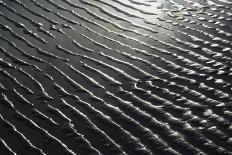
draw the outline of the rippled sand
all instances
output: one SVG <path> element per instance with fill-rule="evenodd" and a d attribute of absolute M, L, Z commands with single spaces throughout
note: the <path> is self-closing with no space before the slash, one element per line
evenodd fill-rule
<path fill-rule="evenodd" d="M 108 155 L 203 155 L 232 155 L 232 68 L 232 1 L 228 0 L 58 0 L 0 0 L 0 137 L 0 155 L 46 155 L 95 155 L 99 154 Z"/>

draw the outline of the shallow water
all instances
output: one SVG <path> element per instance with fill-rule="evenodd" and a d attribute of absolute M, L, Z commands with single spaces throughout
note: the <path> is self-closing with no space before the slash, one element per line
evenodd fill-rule
<path fill-rule="evenodd" d="M 228 0 L 86 0 L 0 0 L 0 127 L 0 155 L 55 154 L 70 154 L 89 155 L 102 154 L 106 155 L 121 154 L 137 155 L 152 154 L 164 155 L 175 154 L 196 154 L 223 155 L 232 154 L 232 96 L 231 92 L 232 28 L 232 3 Z"/>

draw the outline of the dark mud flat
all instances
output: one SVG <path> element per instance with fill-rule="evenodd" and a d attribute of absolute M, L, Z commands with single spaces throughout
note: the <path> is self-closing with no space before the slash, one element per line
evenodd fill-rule
<path fill-rule="evenodd" d="M 0 0 L 0 148 L 0 155 L 99 155 L 181 155 L 227 155 L 232 154 L 232 55 L 232 0 L 226 0 Z"/>

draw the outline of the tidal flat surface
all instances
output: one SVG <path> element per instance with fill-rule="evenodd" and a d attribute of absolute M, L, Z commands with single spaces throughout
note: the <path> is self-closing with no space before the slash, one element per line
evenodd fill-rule
<path fill-rule="evenodd" d="M 232 0 L 227 0 L 0 0 L 0 155 L 208 155 L 232 155 L 232 25 Z"/>

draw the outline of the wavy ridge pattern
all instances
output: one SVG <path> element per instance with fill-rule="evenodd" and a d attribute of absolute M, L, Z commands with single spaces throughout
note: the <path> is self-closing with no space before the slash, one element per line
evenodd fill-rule
<path fill-rule="evenodd" d="M 63 0 L 59 1 L 51 0 L 0 0 L 0 103 L 0 154 L 12 155 L 39 154 L 92 155 L 99 154 L 142 155 L 147 154 L 178 155 L 182 154 L 203 155 L 227 155 L 232 154 L 232 100 L 231 89 L 232 31 L 231 27 L 232 15 L 231 11 L 232 3 L 228 0 L 146 0 L 142 1 L 136 0 Z"/>

